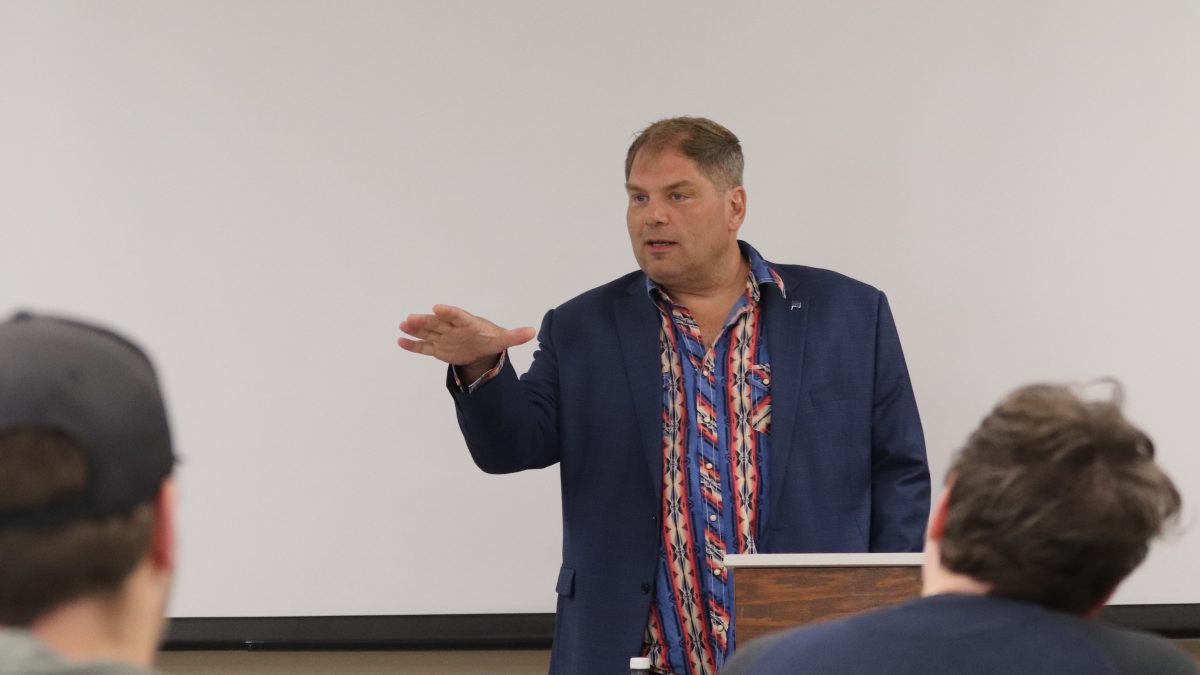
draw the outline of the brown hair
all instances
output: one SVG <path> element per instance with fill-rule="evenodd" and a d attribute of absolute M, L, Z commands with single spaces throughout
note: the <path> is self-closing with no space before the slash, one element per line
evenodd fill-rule
<path fill-rule="evenodd" d="M 143 505 L 128 515 L 43 529 L 0 528 L 0 625 L 27 626 L 47 611 L 86 594 L 116 592 L 149 549 L 156 521 L 152 505 Z M 0 434 L 0 513 L 33 510 L 54 500 L 77 494 L 86 486 L 87 467 L 81 450 L 68 438 L 56 432 L 40 430 L 22 430 Z"/>
<path fill-rule="evenodd" d="M 941 562 L 947 569 L 990 584 L 994 595 L 1035 603 L 1056 610 L 1081 613 L 1097 607 L 1146 556 L 1149 544 L 1178 513 L 1182 499 L 1172 482 L 1154 462 L 1151 439 L 1125 419 L 1120 410 L 1121 387 L 1109 401 L 1085 401 L 1069 387 L 1043 384 L 1022 387 L 1000 403 L 972 434 L 950 470 L 952 484 L 940 547 Z"/>
<path fill-rule="evenodd" d="M 685 156 L 695 162 L 700 171 L 720 189 L 727 189 L 742 185 L 744 161 L 739 139 L 726 128 L 709 119 L 694 117 L 677 117 L 657 121 L 638 134 L 628 150 L 625 165 L 625 179 L 629 179 L 634 159 L 641 149 L 653 154 L 669 149 L 677 149 Z"/>

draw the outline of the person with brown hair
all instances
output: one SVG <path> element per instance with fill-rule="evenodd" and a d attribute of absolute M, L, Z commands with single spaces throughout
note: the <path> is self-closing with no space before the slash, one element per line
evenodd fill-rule
<path fill-rule="evenodd" d="M 921 599 L 839 621 L 801 629 L 752 643 L 731 660 L 724 675 L 751 675 L 883 673 L 901 675 L 949 672 L 995 675 L 1197 674 L 1191 658 L 1162 638 L 1108 626 L 1094 618 L 1117 587 L 1144 559 L 1151 543 L 1178 515 L 1182 500 L 1171 480 L 1154 462 L 1154 445 L 1120 411 L 1120 386 L 1111 400 L 1087 401 L 1070 387 L 1041 384 L 1023 387 L 1004 399 L 982 422 L 955 459 L 928 526 Z"/>
<path fill-rule="evenodd" d="M 538 349 L 528 373 L 518 379 L 505 350 L 534 338 L 533 328 L 506 329 L 458 308 L 440 305 L 430 314 L 410 314 L 401 325 L 400 347 L 449 363 L 448 384 L 470 452 L 483 471 L 504 473 L 561 464 L 563 547 L 551 673 L 591 675 L 626 673 L 630 657 L 649 656 L 656 673 L 711 675 L 723 664 L 735 636 L 732 590 L 723 558 L 733 552 L 918 551 L 930 499 L 922 428 L 888 299 L 876 288 L 827 270 L 771 263 L 737 236 L 748 211 L 741 143 L 731 131 L 707 118 L 681 117 L 654 122 L 637 136 L 625 154 L 626 226 L 639 270 L 583 294 L 544 315 Z"/>
<path fill-rule="evenodd" d="M 65 319 L 21 314 L 0 324 L 0 674 L 133 675 L 150 671 L 165 623 L 163 618 L 175 562 L 173 470 L 175 461 L 165 409 L 153 366 L 146 355 L 128 339 L 100 327 Z"/>

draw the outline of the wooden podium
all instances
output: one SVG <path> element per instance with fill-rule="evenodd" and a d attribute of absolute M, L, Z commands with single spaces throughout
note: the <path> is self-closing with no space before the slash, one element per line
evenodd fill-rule
<path fill-rule="evenodd" d="M 837 618 L 915 598 L 920 594 L 922 553 L 854 553 L 850 554 L 786 554 L 728 555 L 724 562 L 733 574 L 736 636 L 738 644 L 775 632 L 800 625 Z"/>

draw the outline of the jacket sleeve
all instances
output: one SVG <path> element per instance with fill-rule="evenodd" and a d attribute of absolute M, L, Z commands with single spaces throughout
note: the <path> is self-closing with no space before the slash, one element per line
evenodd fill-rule
<path fill-rule="evenodd" d="M 486 473 L 509 473 L 552 465 L 559 460 L 558 411 L 558 366 L 552 338 L 553 309 L 545 315 L 538 336 L 539 346 L 529 371 L 518 379 L 510 360 L 506 359 L 500 372 L 468 393 L 458 386 L 452 368 L 447 374 L 447 386 L 455 402 L 459 425 L 475 463 Z"/>
<path fill-rule="evenodd" d="M 872 504 L 870 550 L 891 552 L 922 551 L 930 503 L 930 481 L 923 432 L 910 380 L 893 317 L 885 295 L 881 293 L 877 305 L 875 370 L 872 415 Z"/>

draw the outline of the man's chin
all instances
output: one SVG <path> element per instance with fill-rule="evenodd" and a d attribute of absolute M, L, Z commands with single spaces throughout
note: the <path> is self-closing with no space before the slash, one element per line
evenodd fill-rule
<path fill-rule="evenodd" d="M 682 265 L 678 261 L 672 260 L 657 259 L 647 256 L 638 259 L 640 269 L 655 283 L 663 287 L 669 287 L 677 283 L 686 275 Z"/>
<path fill-rule="evenodd" d="M 655 283 L 661 286 L 669 286 L 673 280 L 678 279 L 678 271 L 663 265 L 648 264 L 641 267 L 643 272 Z"/>

